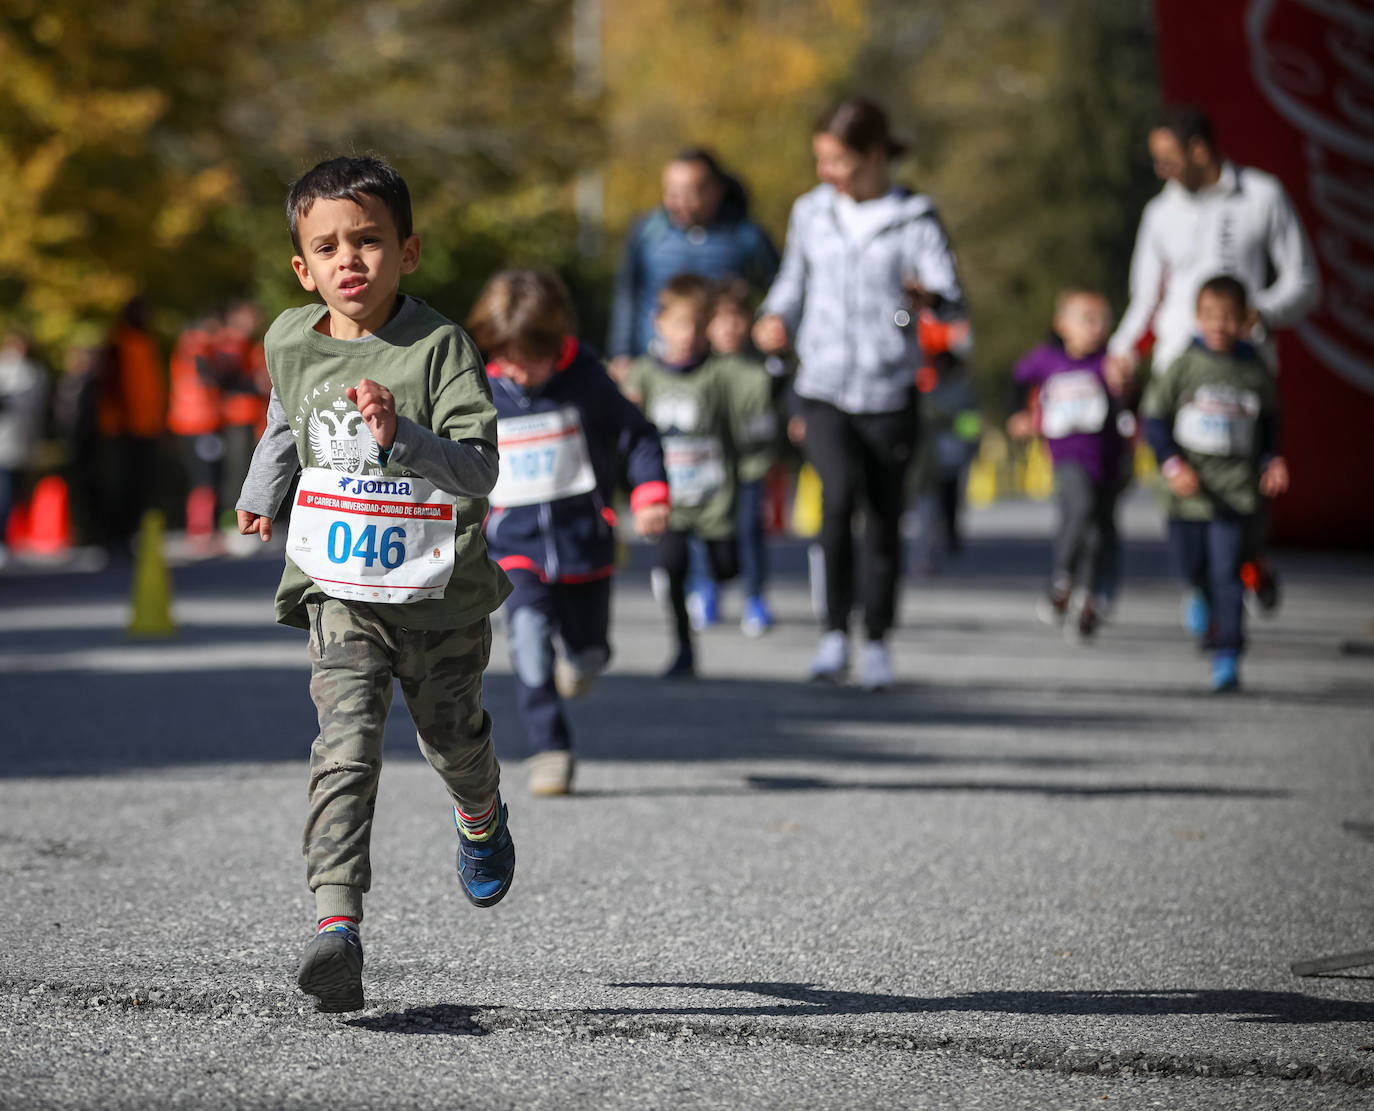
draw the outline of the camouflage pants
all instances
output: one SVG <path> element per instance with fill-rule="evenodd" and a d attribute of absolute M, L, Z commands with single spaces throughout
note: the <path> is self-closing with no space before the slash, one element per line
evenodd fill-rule
<path fill-rule="evenodd" d="M 308 817 L 303 840 L 309 882 L 320 918 L 340 914 L 362 918 L 362 895 L 371 886 L 370 838 L 382 759 L 383 733 L 396 677 L 417 730 L 419 748 L 443 780 L 455 804 L 468 813 L 480 813 L 492 801 L 500 782 L 491 737 L 491 718 L 482 707 L 482 678 L 490 655 L 491 629 L 488 617 L 459 629 L 416 630 L 393 627 L 379 620 L 368 606 L 330 599 L 308 605 L 310 621 L 311 695 L 317 709 L 320 731 L 311 751 Z"/>

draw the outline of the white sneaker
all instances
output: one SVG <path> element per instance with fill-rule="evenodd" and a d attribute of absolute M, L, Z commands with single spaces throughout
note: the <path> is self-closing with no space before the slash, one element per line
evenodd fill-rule
<path fill-rule="evenodd" d="M 863 689 L 869 691 L 879 691 L 892 687 L 895 682 L 889 650 L 883 641 L 869 641 L 863 647 L 860 660 L 860 683 Z"/>
<path fill-rule="evenodd" d="M 608 661 L 606 651 L 589 648 L 574 656 L 565 656 L 561 652 L 555 657 L 554 672 L 555 687 L 561 697 L 568 699 L 583 698 L 592 690 Z"/>
<path fill-rule="evenodd" d="M 529 788 L 532 794 L 543 797 L 561 796 L 571 793 L 574 768 L 574 762 L 571 752 L 564 750 L 549 750 L 532 755 L 526 762 L 529 776 Z"/>
<path fill-rule="evenodd" d="M 811 666 L 811 679 L 841 682 L 848 668 L 848 639 L 845 633 L 837 630 L 832 630 L 823 635 Z"/>

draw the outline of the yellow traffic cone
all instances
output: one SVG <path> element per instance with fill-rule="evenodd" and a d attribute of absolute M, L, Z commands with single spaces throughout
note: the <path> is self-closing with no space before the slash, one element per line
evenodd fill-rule
<path fill-rule="evenodd" d="M 965 495 L 968 504 L 975 508 L 983 508 L 989 506 L 997 499 L 998 493 L 997 467 L 987 446 L 989 442 L 986 438 L 979 452 L 970 465 L 966 482 Z"/>
<path fill-rule="evenodd" d="M 133 637 L 162 637 L 172 635 L 177 631 L 171 613 L 171 582 L 163 554 L 164 516 L 159 510 L 147 510 L 143 517 L 139 535 L 133 574 L 130 618 L 126 633 Z"/>
<path fill-rule="evenodd" d="M 1037 438 L 1031 444 L 1026 456 L 1024 476 L 1024 493 L 1030 498 L 1036 500 L 1046 500 L 1053 494 L 1053 464 L 1044 441 Z"/>
<path fill-rule="evenodd" d="M 817 536 L 821 529 L 822 507 L 822 493 L 819 475 L 810 464 L 803 464 L 798 473 L 791 524 L 793 534 L 800 538 L 809 538 Z"/>

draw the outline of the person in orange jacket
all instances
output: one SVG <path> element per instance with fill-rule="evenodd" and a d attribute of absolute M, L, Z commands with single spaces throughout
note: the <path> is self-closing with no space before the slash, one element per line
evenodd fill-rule
<path fill-rule="evenodd" d="M 200 544 L 208 543 L 215 530 L 216 510 L 225 452 L 222 430 L 222 377 L 216 339 L 222 324 L 217 316 L 209 315 L 194 322 L 179 335 L 170 360 L 171 387 L 167 427 L 181 442 L 187 475 L 186 529 L 189 539 Z"/>
<path fill-rule="evenodd" d="M 216 338 L 223 373 L 221 403 L 222 429 L 224 445 L 223 487 L 226 492 L 224 504 L 232 504 L 247 475 L 254 448 L 266 425 L 268 404 L 271 386 L 262 341 L 262 315 L 257 305 L 247 299 L 230 304 L 226 312 L 224 324 Z"/>
<path fill-rule="evenodd" d="M 140 296 L 128 301 L 100 358 L 97 431 L 108 459 L 103 543 L 114 551 L 128 552 L 144 510 L 156 501 L 158 443 L 166 430 L 168 393 L 167 379 L 158 348 L 147 324 L 147 305 Z"/>

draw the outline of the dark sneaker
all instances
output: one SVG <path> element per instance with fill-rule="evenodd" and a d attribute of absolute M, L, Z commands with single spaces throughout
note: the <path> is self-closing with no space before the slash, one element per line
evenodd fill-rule
<path fill-rule="evenodd" d="M 300 988 L 308 995 L 317 997 L 317 1011 L 331 1013 L 355 1011 L 364 1008 L 364 997 L 362 984 L 363 948 L 357 931 L 341 924 L 320 930 L 307 946 L 300 963 L 297 979 Z"/>
<path fill-rule="evenodd" d="M 1280 599 L 1280 588 L 1277 574 L 1262 559 L 1243 563 L 1241 570 L 1241 577 L 1245 586 L 1254 597 L 1263 613 L 1271 614 L 1277 609 Z"/>
<path fill-rule="evenodd" d="M 477 907 L 489 907 L 500 901 L 511 887 L 515 864 L 515 851 L 508 827 L 507 807 L 501 803 L 498 795 L 497 803 L 499 822 L 497 830 L 487 839 L 480 841 L 469 840 L 458 825 L 457 872 L 467 899 Z"/>
<path fill-rule="evenodd" d="M 1078 636 L 1085 640 L 1091 639 L 1097 632 L 1100 624 L 1099 610 L 1092 598 L 1086 598 L 1078 614 L 1077 627 Z"/>
<path fill-rule="evenodd" d="M 685 644 L 680 647 L 674 660 L 662 674 L 663 679 L 689 679 L 695 677 L 694 654 L 691 644 Z"/>

